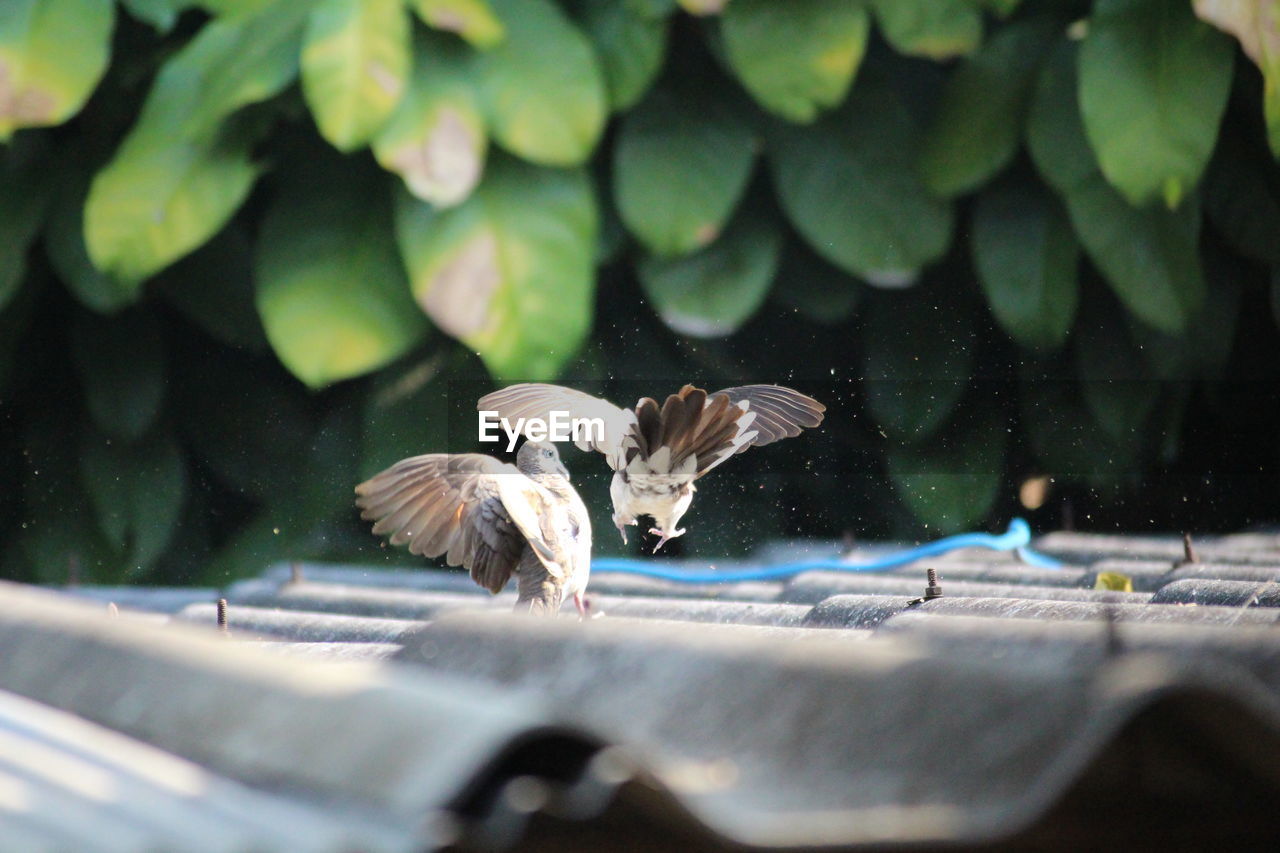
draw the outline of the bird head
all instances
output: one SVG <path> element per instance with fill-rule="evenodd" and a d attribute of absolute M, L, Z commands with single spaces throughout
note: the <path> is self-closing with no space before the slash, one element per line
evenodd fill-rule
<path fill-rule="evenodd" d="M 568 471 L 561 461 L 558 450 L 552 442 L 532 441 L 526 441 L 521 447 L 517 454 L 517 467 L 527 474 L 537 473 L 555 475 L 570 479 Z"/>

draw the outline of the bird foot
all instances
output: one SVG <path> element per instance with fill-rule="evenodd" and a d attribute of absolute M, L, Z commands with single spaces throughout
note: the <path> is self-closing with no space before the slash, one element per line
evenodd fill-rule
<path fill-rule="evenodd" d="M 594 610 L 591 600 L 586 598 L 580 593 L 573 595 L 573 600 L 579 616 L 579 621 L 584 621 L 597 619 L 604 615 L 602 612 Z"/>
<path fill-rule="evenodd" d="M 651 553 L 655 553 L 668 541 L 683 535 L 687 531 L 684 529 L 677 529 L 670 533 L 667 533 L 657 528 L 650 528 L 649 533 L 661 537 Z"/>

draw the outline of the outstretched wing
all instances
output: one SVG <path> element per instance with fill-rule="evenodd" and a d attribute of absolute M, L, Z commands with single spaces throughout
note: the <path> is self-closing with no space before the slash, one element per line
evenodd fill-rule
<path fill-rule="evenodd" d="M 495 593 L 505 587 L 527 544 L 554 575 L 560 571 L 552 541 L 543 528 L 552 496 L 513 466 L 481 454 L 430 454 L 404 459 L 355 488 L 363 519 L 374 521 L 373 533 L 388 534 L 393 545 L 408 545 L 410 552 L 428 557 L 444 556 L 447 563 L 467 568 L 475 582 Z"/>
<path fill-rule="evenodd" d="M 514 426 L 520 418 L 537 418 L 550 422 L 551 412 L 565 412 L 569 418 L 598 419 L 603 426 L 603 435 L 583 431 L 576 443 L 580 449 L 601 451 L 612 462 L 618 455 L 620 444 L 634 420 L 634 414 L 618 407 L 606 400 L 566 387 L 541 383 L 521 383 L 487 394 L 476 403 L 479 411 L 495 411 Z"/>
<path fill-rule="evenodd" d="M 758 435 L 750 444 L 739 448 L 738 453 L 750 446 L 763 446 L 785 438 L 798 436 L 803 428 L 817 427 L 822 421 L 826 407 L 814 399 L 793 389 L 775 385 L 748 385 L 727 388 L 713 393 L 708 399 L 713 400 L 719 395 L 726 395 L 731 404 L 740 406 L 745 403 L 745 410 L 757 414 L 751 425 Z"/>

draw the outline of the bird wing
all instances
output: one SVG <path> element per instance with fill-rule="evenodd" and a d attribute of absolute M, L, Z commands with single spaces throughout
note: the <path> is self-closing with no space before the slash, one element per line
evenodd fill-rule
<path fill-rule="evenodd" d="M 757 413 L 752 425 L 758 436 L 748 445 L 741 447 L 738 452 L 742 452 L 749 446 L 762 446 L 782 439 L 799 435 L 803 428 L 812 428 L 821 424 L 826 407 L 811 397 L 789 388 L 775 385 L 747 385 L 722 389 L 710 395 L 711 400 L 718 395 L 725 395 L 733 405 L 746 404 L 746 411 Z"/>
<path fill-rule="evenodd" d="M 392 545 L 408 545 L 410 552 L 432 558 L 444 555 L 447 563 L 467 568 L 476 583 L 496 594 L 506 585 L 527 543 L 554 575 L 558 569 L 554 548 L 549 545 L 543 521 L 553 498 L 513 466 L 481 454 L 428 454 L 404 459 L 355 488 L 362 518 L 374 521 L 374 534 L 389 534 Z"/>
<path fill-rule="evenodd" d="M 799 434 L 802 428 L 816 426 L 821 423 L 825 406 L 793 389 L 770 385 L 753 385 L 728 388 L 711 394 L 687 384 L 676 394 L 669 396 L 661 406 L 653 398 L 643 398 L 635 409 L 636 423 L 628 440 L 623 444 L 630 471 L 640 470 L 635 460 L 640 459 L 646 468 L 660 472 L 692 471 L 694 478 L 701 477 L 733 455 L 753 446 L 763 445 Z"/>
<path fill-rule="evenodd" d="M 613 462 L 619 452 L 620 444 L 634 420 L 634 413 L 618 407 L 606 400 L 566 387 L 542 383 L 520 383 L 485 395 L 476 403 L 479 411 L 496 411 L 512 425 L 520 418 L 538 418 L 549 421 L 551 411 L 567 412 L 571 418 L 598 418 L 604 425 L 603 437 L 584 436 L 575 442 L 580 449 L 600 451 Z"/>

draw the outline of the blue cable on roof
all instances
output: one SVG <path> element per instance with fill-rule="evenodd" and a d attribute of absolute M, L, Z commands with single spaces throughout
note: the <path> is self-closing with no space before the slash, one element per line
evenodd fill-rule
<path fill-rule="evenodd" d="M 768 580 L 788 577 L 810 570 L 857 572 L 885 570 L 956 549 L 973 547 L 1001 551 L 1017 550 L 1022 561 L 1033 567 L 1057 569 L 1064 565 L 1059 561 L 1031 550 L 1028 546 L 1032 535 L 1029 526 L 1023 518 L 1013 518 L 1005 533 L 996 535 L 974 532 L 954 535 L 895 552 L 872 560 L 852 563 L 830 558 L 795 562 L 761 568 L 725 571 L 666 568 L 656 561 L 625 558 L 599 558 L 592 561 L 592 570 L 624 573 L 686 583 L 709 583 Z"/>

